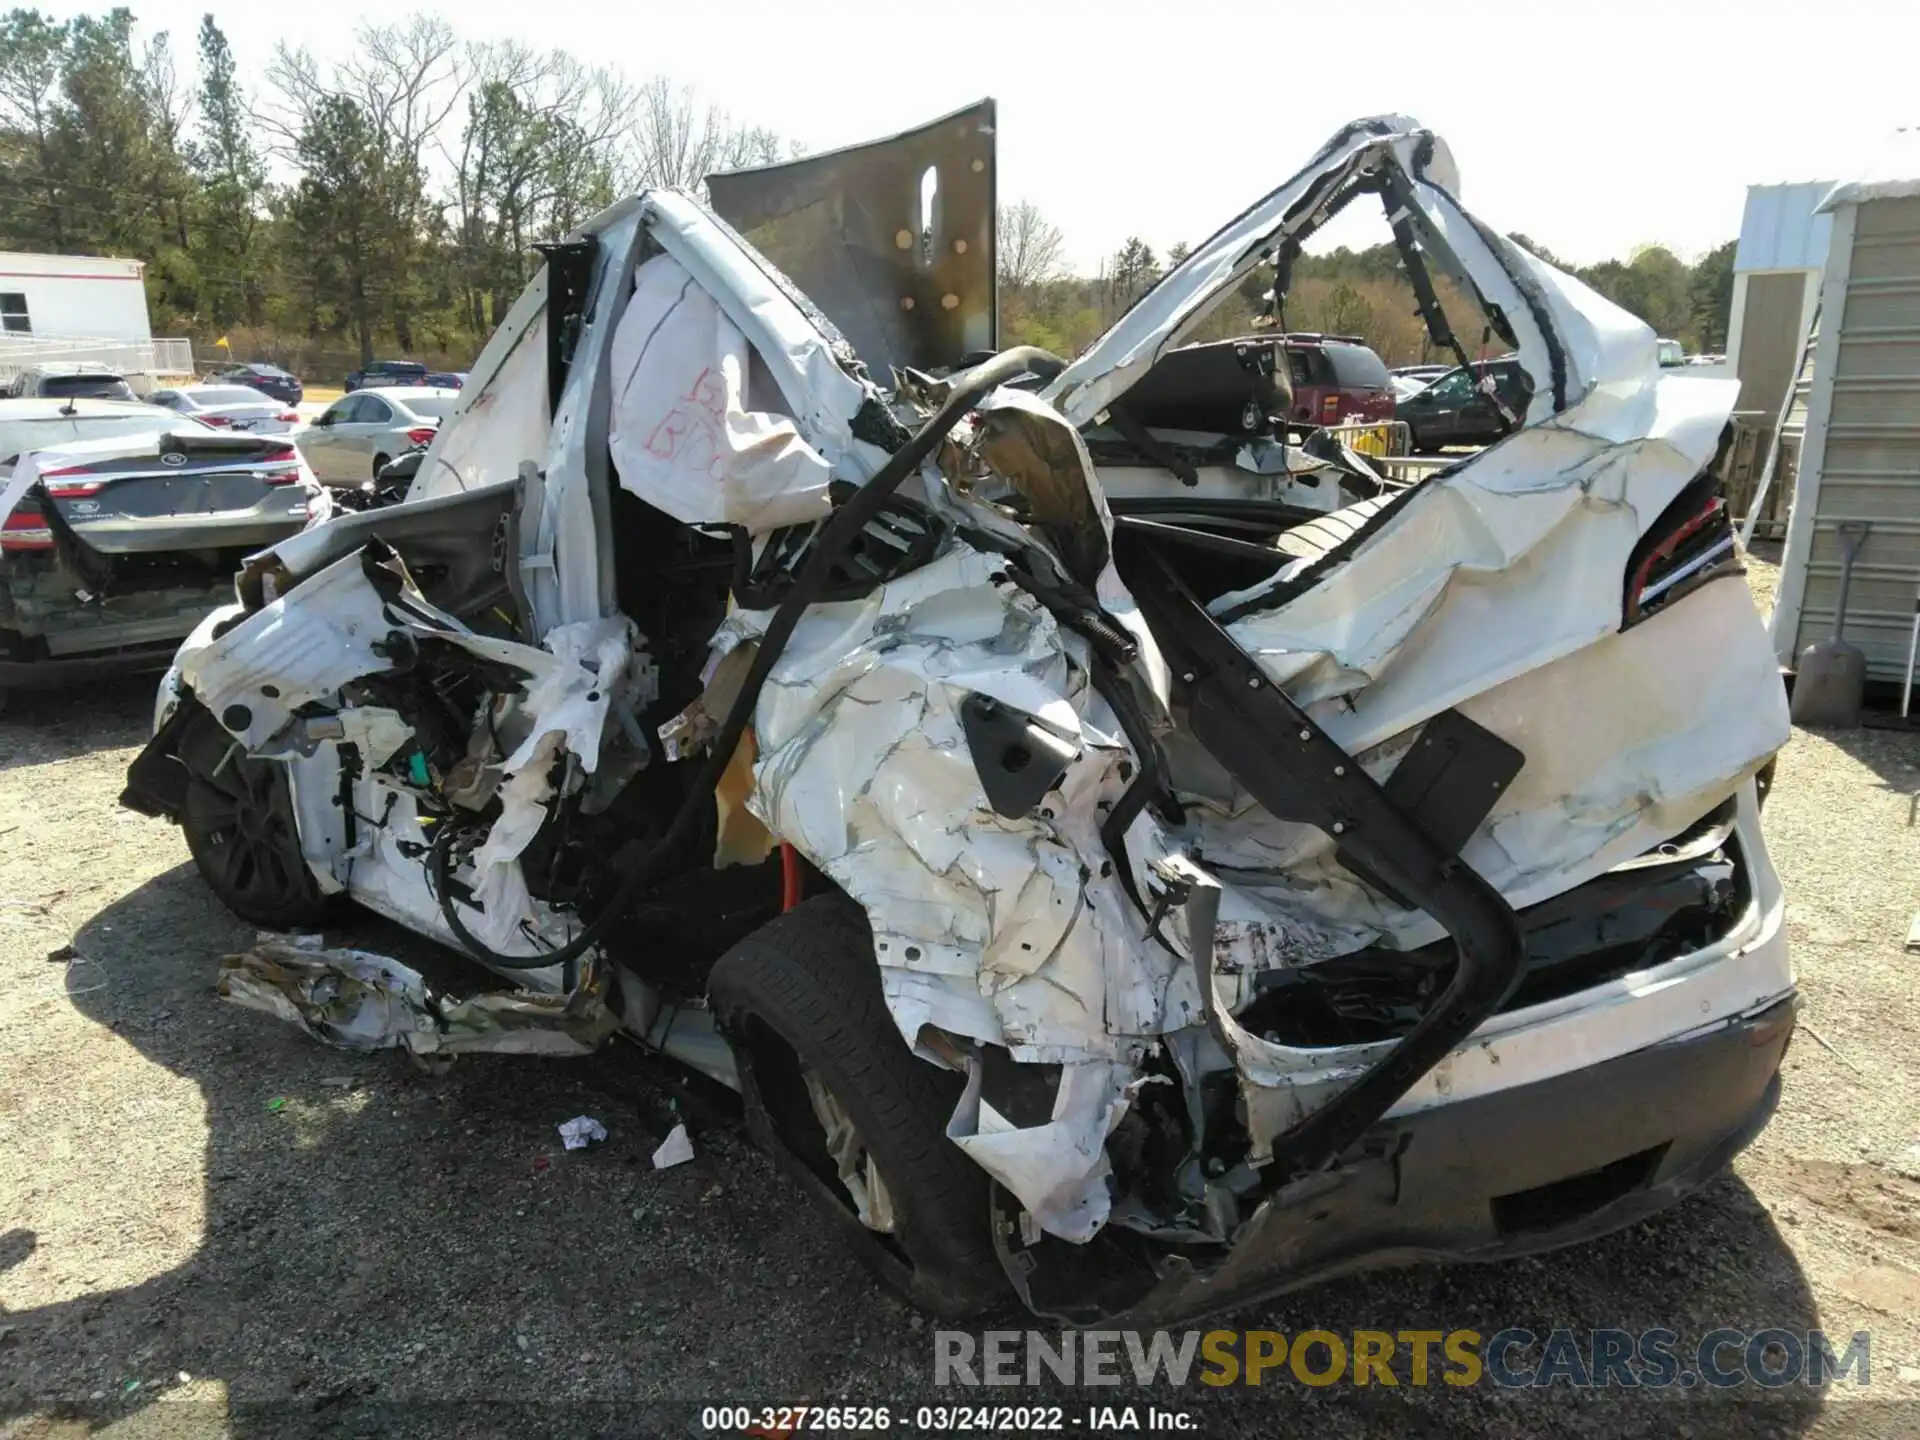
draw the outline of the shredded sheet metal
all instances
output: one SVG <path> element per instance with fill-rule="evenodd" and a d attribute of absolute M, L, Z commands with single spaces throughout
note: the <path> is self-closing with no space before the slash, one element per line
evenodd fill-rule
<path fill-rule="evenodd" d="M 617 616 L 556 626 L 539 648 L 477 633 L 408 589 L 404 608 L 384 600 L 367 573 L 366 552 L 359 550 L 334 562 L 290 592 L 185 656 L 180 676 L 252 752 L 292 744 L 297 706 L 332 695 L 350 681 L 391 668 L 388 638 L 395 633 L 451 644 L 523 675 L 523 691 L 502 704 L 493 722 L 511 748 L 483 777 L 502 810 L 466 869 L 475 900 L 462 921 L 480 941 L 501 954 L 522 954 L 569 938 L 573 921 L 531 898 L 518 858 L 547 819 L 557 761 L 568 756 L 582 778 L 599 766 L 607 720 L 616 705 L 636 714 L 652 701 L 656 676 L 639 652 L 639 637 L 627 619 Z M 410 799 L 376 769 L 412 736 L 410 721 L 380 707 L 347 707 L 340 727 L 365 748 L 355 798 L 360 814 L 389 816 L 349 853 L 344 830 L 321 811 L 338 792 L 338 761 L 331 751 L 307 753 L 292 769 L 303 851 L 319 882 L 331 892 L 344 887 L 377 910 L 451 941 L 419 862 L 399 847 L 424 843 L 417 820 Z"/>
<path fill-rule="evenodd" d="M 1417 200 L 1464 270 L 1513 319 L 1536 390 L 1527 428 L 1402 498 L 1310 588 L 1232 621 L 1232 636 L 1379 779 L 1391 773 L 1429 717 L 1454 706 L 1527 751 L 1529 765 L 1467 847 L 1467 858 L 1517 905 L 1559 893 L 1675 832 L 1740 788 L 1786 737 L 1786 714 L 1761 628 L 1736 578 L 1621 633 L 1621 582 L 1635 541 L 1711 457 L 1734 392 L 1715 382 L 1661 378 L 1650 330 L 1571 279 L 1545 268 L 1465 219 L 1444 146 L 1425 157 Z M 1120 794 L 1131 752 L 1087 678 L 1082 644 L 1015 586 L 993 583 L 999 561 L 956 541 L 944 555 L 859 602 L 818 606 L 801 621 L 759 703 L 757 812 L 868 910 L 891 1014 L 911 1045 L 927 1025 L 1063 1068 L 1051 1120 L 1016 1128 L 969 1088 L 948 1132 L 1053 1235 L 1088 1239 L 1109 1213 L 1105 1138 L 1123 1114 L 1147 1049 L 1203 1016 L 1191 967 L 1154 941 L 1111 873 L 1097 823 Z M 1218 958 L 1224 1001 L 1242 1004 L 1262 968 L 1309 964 L 1375 944 L 1422 945 L 1440 932 L 1337 866 L 1326 835 L 1267 816 L 1218 775 L 1179 834 L 1142 814 L 1127 835 L 1137 885 L 1150 897 L 1153 861 L 1192 848 L 1223 881 Z M 1152 293 L 1049 389 L 1072 419 L 1092 418 L 1204 309 L 1206 287 L 1234 283 L 1258 225 L 1271 229 L 1320 170 L 1313 167 Z M 1003 391 L 981 406 L 991 446 L 1073 566 L 1098 554 L 1061 543 L 1108 522 L 1098 491 L 1073 493 L 1086 464 L 1076 434 L 1033 396 Z M 1027 712 L 1080 748 L 1056 787 L 1030 815 L 1009 820 L 986 804 L 957 713 L 970 692 Z M 1374 1058 L 1362 1047 L 1287 1051 L 1262 1055 L 1274 1126 L 1316 1109 Z M 1370 147 L 1390 146 L 1414 165 L 1414 129 L 1370 122 L 1328 148 L 1319 167 L 1365 164 Z M 1111 564 L 1093 582 L 1103 604 L 1138 636 L 1153 699 L 1165 703 L 1164 667 Z M 1649 1013 L 1621 996 L 1621 1019 L 1595 1029 L 1599 1048 L 1647 1044 Z M 1768 962 L 1711 1006 L 1750 1005 L 1790 983 Z M 758 635 L 764 615 L 731 617 L 716 648 Z M 1545 1046 L 1528 1052 L 1544 1075 L 1575 1062 Z M 1177 951 L 1187 948 L 1177 912 L 1165 928 Z M 1555 411 L 1555 364 L 1567 404 Z"/>
<path fill-rule="evenodd" d="M 1517 906 L 1562 892 L 1676 832 L 1735 794 L 1762 904 L 1713 951 L 1492 1020 L 1402 1099 L 1412 1109 L 1547 1078 L 1759 1009 L 1791 989 L 1777 888 L 1759 843 L 1751 774 L 1788 736 L 1786 709 L 1763 630 L 1737 577 L 1722 578 L 1623 632 L 1622 582 L 1634 544 L 1711 456 L 1735 394 L 1723 383 L 1660 375 L 1650 329 L 1466 215 L 1446 145 L 1402 116 L 1344 126 L 1295 177 L 1200 246 L 1039 396 L 1008 389 L 982 403 L 967 455 L 1032 503 L 1036 530 L 1140 644 L 1138 698 L 1163 737 L 1189 816 L 1177 831 L 1143 811 L 1125 836 L 1134 886 L 1152 903 L 1157 862 L 1188 856 L 1221 882 L 1216 998 L 1235 1009 L 1263 969 L 1311 964 L 1374 944 L 1419 946 L 1439 930 L 1338 867 L 1324 834 L 1265 815 L 1181 731 L 1163 660 L 1107 554 L 1113 525 L 1078 427 L 1092 423 L 1316 208 L 1301 200 L 1354 182 L 1390 155 L 1409 172 L 1425 248 L 1507 317 L 1534 388 L 1523 430 L 1402 495 L 1335 556 L 1260 586 L 1214 603 L 1237 643 L 1376 778 L 1389 776 L 1432 716 L 1454 707 L 1526 752 L 1527 765 L 1467 845 L 1466 859 Z M 750 811 L 855 899 L 870 918 L 886 1003 L 902 1035 L 923 1057 L 970 1070 L 947 1132 L 1052 1235 L 1085 1241 L 1109 1219 L 1111 1171 L 1104 1147 L 1161 1045 L 1196 1066 L 1209 1032 L 1179 908 L 1151 939 L 1098 833 L 1139 763 L 1089 676 L 1085 644 L 1003 574 L 1003 559 L 957 537 L 929 563 L 858 600 L 813 606 L 801 619 L 757 703 Z M 604 738 L 605 698 L 579 689 L 589 631 L 557 647 L 561 618 L 591 626 L 611 605 L 584 459 L 588 392 L 604 383 L 612 396 L 612 460 L 624 486 L 680 520 L 768 528 L 824 515 L 829 463 L 856 480 L 878 462 L 847 428 L 871 391 L 837 364 L 835 348 L 691 200 L 654 194 L 608 223 L 627 256 L 641 253 L 635 222 L 666 252 L 638 266 L 632 298 L 602 293 L 587 364 L 577 357 L 551 436 L 527 570 L 547 649 L 467 637 L 452 641 L 527 669 L 531 683 L 483 872 L 509 877 L 546 804 L 561 747 L 587 770 Z M 247 698 L 251 746 L 278 728 L 256 687 L 297 677 L 282 710 L 334 687 L 367 657 L 370 586 L 322 573 L 185 662 L 189 681 L 210 707 Z M 258 947 L 229 968 L 228 993 L 337 1042 L 449 1049 L 461 1036 L 409 970 L 351 952 L 335 964 Z M 361 777 L 354 809 L 389 818 L 352 856 L 323 836 L 340 772 L 325 750 L 290 763 L 309 861 L 375 909 L 445 938 L 416 850 L 423 833 L 410 796 Z M 985 798 L 959 712 L 971 694 L 1028 714 L 1074 750 L 1057 783 L 1027 815 L 999 816 Z M 1257 1143 L 1312 1111 L 1378 1057 L 1377 1046 L 1293 1049 L 1250 1036 L 1233 1059 Z M 992 1044 L 1022 1063 L 1061 1066 L 1048 1119 L 1017 1126 L 984 1098 L 976 1047 Z M 1017 545 L 1026 533 L 928 466 L 920 478 L 930 506 Z M 736 611 L 714 637 L 715 656 L 745 652 L 771 616 Z M 515 996 L 469 1018 L 494 1049 Z M 701 714 L 662 737 L 670 754 L 697 742 Z M 488 921 L 511 919 L 520 894 L 497 888 Z"/>
<path fill-rule="evenodd" d="M 329 1045 L 360 1052 L 400 1047 L 421 1055 L 500 1053 L 575 1056 L 591 1053 L 617 1028 L 617 1018 L 597 995 L 559 996 L 524 992 L 486 993 L 451 1001 L 432 994 L 420 973 L 388 957 L 356 949 L 325 949 L 283 938 L 263 938 L 247 951 L 225 957 L 216 984 L 216 993 L 240 1006 L 276 1016 Z"/>

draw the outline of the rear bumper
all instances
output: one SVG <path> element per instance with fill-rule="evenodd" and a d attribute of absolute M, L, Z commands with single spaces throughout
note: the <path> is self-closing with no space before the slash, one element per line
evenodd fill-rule
<path fill-rule="evenodd" d="M 250 510 L 203 516 L 168 516 L 149 519 L 91 522 L 77 528 L 81 538 L 102 554 L 147 556 L 207 550 L 249 551 L 268 547 L 299 533 L 306 525 L 312 496 L 303 487 L 289 486 L 270 500 Z"/>
<path fill-rule="evenodd" d="M 179 643 L 177 638 L 158 643 L 125 647 L 93 654 L 21 660 L 0 660 L 0 690 L 36 691 L 57 689 L 111 677 L 164 671 L 170 666 Z"/>
<path fill-rule="evenodd" d="M 1225 1261 L 1203 1277 L 1180 1264 L 1129 1314 L 1125 1323 L 1151 1325 L 1192 1317 L 1311 1286 L 1350 1272 L 1407 1263 L 1501 1259 L 1575 1244 L 1637 1222 L 1694 1191 L 1723 1169 L 1763 1128 L 1779 1100 L 1779 1066 L 1793 1030 L 1797 998 L 1789 996 L 1752 1015 L 1562 1075 L 1381 1121 L 1341 1168 L 1298 1180 L 1269 1198 L 1243 1228 Z"/>

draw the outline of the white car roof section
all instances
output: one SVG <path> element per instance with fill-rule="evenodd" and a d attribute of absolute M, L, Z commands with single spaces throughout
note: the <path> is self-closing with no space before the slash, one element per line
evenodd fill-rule
<path fill-rule="evenodd" d="M 1349 179 L 1390 161 L 1408 177 L 1422 249 L 1447 252 L 1485 300 L 1500 307 L 1514 330 L 1520 362 L 1534 381 L 1534 402 L 1526 419 L 1536 423 L 1580 400 L 1593 386 L 1640 379 L 1652 364 L 1654 335 L 1646 327 L 1572 278 L 1547 266 L 1469 215 L 1458 203 L 1459 177 L 1444 141 L 1403 115 L 1353 121 L 1330 139 L 1301 171 L 1213 235 L 1167 275 L 1047 388 L 1045 394 L 1077 425 L 1087 425 L 1117 400 L 1168 350 L 1180 344 L 1219 302 L 1285 238 L 1309 236 L 1324 217 L 1325 204 Z"/>

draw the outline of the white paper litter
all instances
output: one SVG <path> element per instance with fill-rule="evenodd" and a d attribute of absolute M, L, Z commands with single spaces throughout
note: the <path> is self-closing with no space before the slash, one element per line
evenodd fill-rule
<path fill-rule="evenodd" d="M 565 1149 L 570 1151 L 585 1148 L 591 1143 L 604 1140 L 608 1137 L 608 1131 L 601 1123 L 592 1117 L 583 1115 L 562 1123 L 558 1128 Z"/>
<path fill-rule="evenodd" d="M 677 1125 L 652 1155 L 652 1164 L 655 1169 L 665 1169 L 693 1160 L 694 1153 L 688 1133 L 684 1124 Z"/>

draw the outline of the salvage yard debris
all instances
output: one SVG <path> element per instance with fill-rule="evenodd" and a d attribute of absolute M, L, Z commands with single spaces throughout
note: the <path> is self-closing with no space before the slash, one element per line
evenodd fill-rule
<path fill-rule="evenodd" d="M 599 996 L 584 985 L 570 996 L 495 991 L 452 1001 L 432 993 L 419 973 L 387 957 L 357 949 L 316 949 L 280 937 L 226 957 L 215 987 L 218 994 L 240 1006 L 279 1017 L 325 1043 L 349 1050 L 404 1048 L 413 1053 L 446 1056 L 479 1052 L 575 1056 L 592 1052 L 614 1029 L 618 1021 Z"/>
<path fill-rule="evenodd" d="M 1742 580 L 1716 462 L 1737 386 L 1664 376 L 1652 331 L 1464 211 L 1446 144 L 1404 116 L 1343 126 L 1300 171 L 1190 253 L 1076 360 L 951 337 L 937 410 L 899 389 L 765 258 L 686 194 L 653 190 L 590 221 L 514 308 L 402 504 L 321 524 L 257 558 L 276 586 L 249 583 L 179 651 L 124 803 L 180 823 L 202 874 L 235 914 L 276 930 L 306 928 L 340 895 L 540 991 L 446 1003 L 385 956 L 267 942 L 229 962 L 222 991 L 347 1047 L 583 1053 L 615 1026 L 740 1090 L 750 1123 L 909 1300 L 957 1316 L 1006 1298 L 1074 1324 L 1198 1312 L 1404 1255 L 1483 1257 L 1585 1240 L 1703 1187 L 1765 1123 L 1796 1009 L 1782 898 L 1761 831 L 1759 783 L 1790 732 L 1777 666 Z M 1334 444 L 1289 441 L 1282 411 L 1235 405 L 1236 433 L 1133 425 L 1128 400 L 1230 290 L 1269 278 L 1277 311 L 1298 252 L 1335 213 L 1363 197 L 1379 203 L 1435 346 L 1470 364 L 1458 321 L 1503 339 L 1525 380 L 1504 441 L 1401 488 Z M 992 190 L 943 198 L 938 229 L 991 236 Z M 1436 275 L 1476 312 L 1448 319 Z M 537 335 L 582 337 L 561 362 Z"/>
<path fill-rule="evenodd" d="M 569 1151 L 583 1149 L 592 1143 L 605 1140 L 608 1136 L 608 1132 L 603 1124 L 593 1117 L 583 1115 L 562 1123 L 558 1128 L 565 1149 Z"/>
<path fill-rule="evenodd" d="M 661 1170 L 689 1162 L 695 1157 L 688 1133 L 684 1124 L 677 1124 L 653 1154 L 652 1163 L 654 1169 Z"/>

